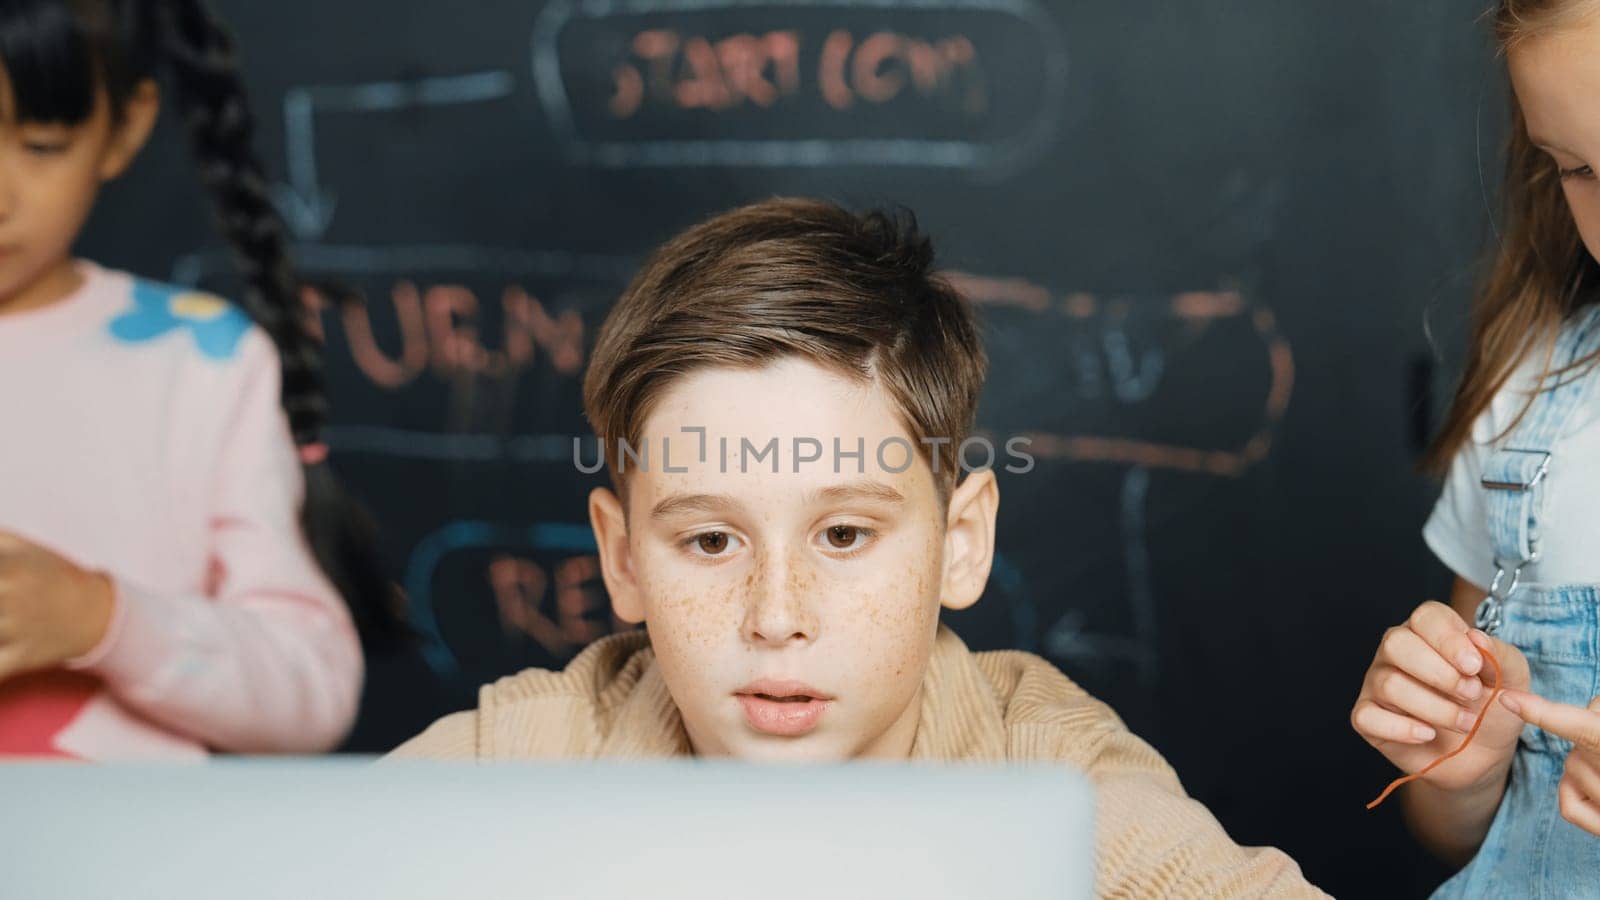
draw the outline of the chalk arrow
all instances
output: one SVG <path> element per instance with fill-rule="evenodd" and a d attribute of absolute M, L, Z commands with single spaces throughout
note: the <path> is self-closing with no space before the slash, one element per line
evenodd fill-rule
<path fill-rule="evenodd" d="M 293 234 L 302 241 L 317 241 L 326 233 L 334 215 L 337 204 L 336 196 L 314 185 L 308 192 L 290 184 L 278 184 L 273 186 L 274 201 L 280 213 Z"/>
<path fill-rule="evenodd" d="M 316 144 L 316 117 L 319 112 L 364 113 L 498 100 L 511 94 L 516 84 L 508 72 L 498 70 L 459 75 L 345 85 L 294 86 L 285 93 L 283 106 L 288 182 L 273 186 L 274 200 L 291 231 L 303 242 L 319 241 L 331 225 L 338 201 L 334 193 L 323 187 L 318 176 Z"/>

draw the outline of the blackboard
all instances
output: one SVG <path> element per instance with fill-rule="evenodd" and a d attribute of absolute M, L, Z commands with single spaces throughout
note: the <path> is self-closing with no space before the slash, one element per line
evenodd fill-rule
<path fill-rule="evenodd" d="M 374 659 L 353 750 L 386 750 L 442 713 L 472 705 L 475 685 L 529 665 L 554 666 L 611 629 L 583 503 L 596 478 L 573 470 L 571 436 L 585 434 L 577 385 L 598 323 L 643 255 L 674 232 L 719 210 L 776 194 L 826 196 L 853 208 L 904 204 L 936 238 L 942 265 L 979 307 L 994 365 L 979 417 L 986 433 L 1034 435 L 1035 470 L 1001 476 L 999 559 L 985 600 L 949 620 L 973 647 L 1038 651 L 1117 708 L 1242 843 L 1280 845 L 1333 893 L 1417 895 L 1443 877 L 1402 832 L 1396 808 L 1362 809 L 1391 773 L 1348 728 L 1347 713 L 1381 630 L 1448 584 L 1417 536 L 1436 488 L 1412 469 L 1448 389 L 1477 258 L 1486 245 L 1505 95 L 1476 7 L 1442 0 L 1343 3 L 1003 0 L 476 2 L 217 3 L 241 37 L 262 143 L 304 274 L 356 285 L 365 305 L 323 309 L 335 417 L 327 435 L 338 472 L 381 519 L 385 549 L 429 639 L 417 653 Z M 131 175 L 106 195 L 80 250 L 112 266 L 227 289 L 227 258 L 211 233 L 177 133 L 169 120 Z"/>

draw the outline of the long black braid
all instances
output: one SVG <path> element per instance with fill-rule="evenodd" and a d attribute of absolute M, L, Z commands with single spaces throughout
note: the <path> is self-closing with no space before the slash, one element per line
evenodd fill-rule
<path fill-rule="evenodd" d="M 317 445 L 328 412 L 323 380 L 323 347 L 312 330 L 311 311 L 300 301 L 299 286 L 290 260 L 285 226 L 271 200 L 269 183 L 253 146 L 253 121 L 247 104 L 234 38 L 202 0 L 155 0 L 155 31 L 159 54 L 171 65 L 178 111 L 188 134 L 199 175 L 210 196 L 215 218 L 244 282 L 239 304 L 274 341 L 282 362 L 282 400 L 296 444 L 303 448 Z M 313 458 L 305 464 L 307 491 L 302 517 L 306 535 L 322 567 L 348 603 L 365 645 L 370 649 L 410 636 L 395 590 L 375 552 L 375 526 L 362 508 L 344 493 L 326 462 Z"/>
<path fill-rule="evenodd" d="M 211 198 L 214 214 L 245 287 L 236 299 L 273 340 L 281 355 L 283 404 L 296 442 L 303 446 L 316 442 L 328 412 L 322 382 L 322 352 L 309 327 L 307 310 L 298 300 L 298 287 L 289 257 L 286 233 L 270 198 L 270 187 L 253 147 L 252 121 L 246 104 L 234 40 L 200 0 L 166 0 L 159 4 L 158 32 L 164 56 L 173 70 L 178 111 L 187 132 L 199 175 Z"/>
<path fill-rule="evenodd" d="M 269 183 L 253 146 L 253 131 L 233 36 L 201 0 L 157 0 L 157 33 L 161 54 L 172 68 L 178 110 L 187 131 L 199 175 L 212 200 L 214 215 L 244 283 L 238 302 L 274 341 L 281 358 L 282 400 L 296 444 L 303 448 L 316 445 L 327 416 L 322 347 L 312 331 L 309 308 L 301 302 L 283 223 L 271 201 Z M 375 552 L 375 528 L 369 516 L 344 493 L 326 462 L 313 458 L 305 464 L 307 491 L 301 521 L 321 566 L 348 602 L 359 632 L 369 649 L 410 635 L 399 612 L 395 591 Z"/>

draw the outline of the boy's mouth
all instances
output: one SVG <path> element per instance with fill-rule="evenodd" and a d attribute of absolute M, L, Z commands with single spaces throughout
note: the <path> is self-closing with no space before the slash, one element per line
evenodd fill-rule
<path fill-rule="evenodd" d="M 792 682 L 758 681 L 738 689 L 735 694 L 743 709 L 747 724 L 756 731 L 776 736 L 798 737 L 815 729 L 833 698 L 802 683 Z"/>

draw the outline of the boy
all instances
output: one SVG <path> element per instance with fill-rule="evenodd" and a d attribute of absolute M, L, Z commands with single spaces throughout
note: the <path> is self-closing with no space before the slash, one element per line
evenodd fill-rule
<path fill-rule="evenodd" d="M 1044 660 L 1021 652 L 973 653 L 938 620 L 939 608 L 962 609 L 979 600 L 990 570 L 999 497 L 993 470 L 965 467 L 963 458 L 1000 459 L 996 448 L 964 454 L 987 364 L 971 309 L 933 270 L 930 241 L 878 213 L 859 217 L 815 200 L 774 200 L 730 212 L 689 230 L 657 251 L 621 298 L 600 332 L 584 384 L 585 413 L 601 441 L 615 491 L 597 487 L 588 502 L 606 588 L 618 615 L 649 630 L 607 638 L 586 649 L 561 673 L 531 669 L 481 689 L 479 709 L 445 717 L 395 752 L 404 757 L 487 759 L 704 755 L 767 761 L 908 760 L 1059 761 L 1085 771 L 1097 784 L 1098 890 L 1123 896 L 1320 896 L 1281 851 L 1238 848 L 1203 807 L 1186 796 L 1170 767 L 1111 713 Z"/>

